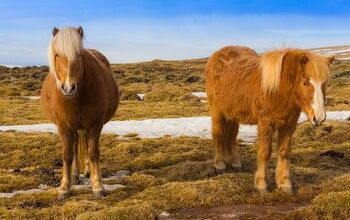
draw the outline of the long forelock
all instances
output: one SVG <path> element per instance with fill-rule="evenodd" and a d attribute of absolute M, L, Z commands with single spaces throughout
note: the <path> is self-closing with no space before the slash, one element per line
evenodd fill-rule
<path fill-rule="evenodd" d="M 73 28 L 65 28 L 58 31 L 58 33 L 53 37 L 52 38 L 49 47 L 49 60 L 50 70 L 55 73 L 55 56 L 56 54 L 60 56 L 65 56 L 68 60 L 73 61 L 75 60 L 78 54 L 80 54 L 83 49 L 83 45 L 82 38 L 78 32 Z"/>
<path fill-rule="evenodd" d="M 321 55 L 316 54 L 311 52 L 309 52 L 305 55 L 308 57 L 308 61 L 305 66 L 305 73 L 311 77 L 313 79 L 317 81 L 321 81 L 323 82 L 328 80 L 330 73 L 330 67 L 327 58 Z"/>

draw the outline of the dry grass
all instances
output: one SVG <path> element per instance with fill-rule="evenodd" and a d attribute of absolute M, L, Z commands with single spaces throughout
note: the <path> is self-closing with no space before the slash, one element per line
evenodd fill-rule
<path fill-rule="evenodd" d="M 209 112 L 209 109 L 206 103 L 202 103 L 196 98 L 191 97 L 187 98 L 184 96 L 185 100 L 170 101 L 152 102 L 144 101 L 146 102 L 136 101 L 121 101 L 117 112 L 112 120 L 138 120 L 154 118 L 175 118 L 180 117 L 203 116 L 208 116 Z M 24 98 L 16 97 L 11 98 L 0 98 L 0 125 L 32 124 L 41 123 L 49 123 L 48 119 L 46 118 L 40 105 L 40 100 L 28 100 Z"/>
<path fill-rule="evenodd" d="M 350 150 L 349 123 L 334 122 L 330 121 L 324 125 L 314 129 L 307 123 L 302 124 L 297 131 L 291 160 L 292 164 L 292 179 L 294 183 L 295 195 L 291 196 L 277 191 L 273 180 L 275 160 L 274 153 L 269 168 L 269 188 L 271 192 L 263 196 L 254 191 L 253 186 L 256 145 L 251 146 L 241 145 L 244 171 L 240 173 L 228 173 L 220 175 L 216 175 L 212 167 L 213 150 L 211 140 L 192 137 L 145 139 L 134 138 L 128 139 L 119 139 L 113 135 L 103 135 L 101 141 L 101 164 L 104 177 L 122 169 L 129 169 L 134 173 L 121 182 L 128 187 L 110 192 L 103 200 L 94 200 L 89 191 L 74 192 L 72 197 L 63 202 L 55 201 L 56 192 L 52 190 L 38 194 L 30 195 L 19 195 L 9 199 L 0 199 L 0 218 L 75 219 L 147 219 L 154 219 L 161 211 L 175 212 L 182 208 L 199 208 L 219 206 L 227 204 L 243 204 L 273 205 L 282 202 L 290 202 L 298 204 L 312 204 L 289 213 L 282 213 L 286 218 L 297 219 L 301 216 L 317 218 L 323 217 L 332 218 L 341 218 L 349 214 L 349 192 Z M 58 138 L 51 134 L 26 134 L 10 132 L 2 132 L 0 136 L 0 169 L 21 168 L 27 170 L 15 174 L 4 171 L 6 175 L 17 176 L 0 183 L 3 191 L 12 191 L 14 185 L 19 189 L 25 189 L 28 185 L 32 187 L 42 182 L 56 187 L 58 182 L 52 182 L 51 179 L 59 179 L 61 174 L 53 170 L 60 170 L 60 144 Z M 319 154 L 328 150 L 333 150 L 344 154 L 343 158 L 324 157 Z"/>

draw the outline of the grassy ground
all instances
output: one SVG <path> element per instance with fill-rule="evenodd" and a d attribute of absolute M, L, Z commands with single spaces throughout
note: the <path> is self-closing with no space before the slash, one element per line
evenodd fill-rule
<path fill-rule="evenodd" d="M 212 167 L 213 150 L 211 140 L 192 137 L 145 139 L 136 138 L 122 139 L 112 135 L 103 135 L 101 142 L 101 164 L 104 177 L 122 169 L 132 170 L 132 175 L 121 180 L 126 187 L 111 192 L 102 200 L 95 200 L 89 191 L 75 191 L 72 197 L 63 202 L 56 202 L 56 193 L 53 189 L 39 194 L 27 195 L 18 195 L 10 199 L 0 198 L 0 218 L 72 219 L 78 217 L 78 219 L 153 219 L 163 211 L 176 214 L 177 218 L 191 217 L 191 211 L 181 214 L 182 208 L 203 209 L 201 213 L 205 213 L 205 208 L 233 204 L 253 204 L 263 206 L 283 203 L 304 206 L 288 213 L 278 213 L 278 215 L 288 219 L 333 218 L 345 219 L 349 214 L 350 192 L 348 187 L 350 183 L 350 148 L 350 124 L 330 121 L 324 125 L 315 129 L 307 123 L 302 124 L 297 131 L 291 159 L 292 180 L 294 184 L 295 195 L 291 196 L 276 191 L 273 179 L 275 160 L 273 154 L 269 169 L 269 188 L 271 192 L 263 196 L 254 191 L 253 182 L 255 166 L 256 146 L 241 145 L 244 168 L 244 172 L 216 175 Z M 9 132 L 0 133 L 0 188 L 2 192 L 36 187 L 41 183 L 57 187 L 60 177 L 60 142 L 54 134 L 28 134 Z M 320 155 L 328 150 L 343 153 L 343 158 Z M 21 172 L 11 172 L 7 170 L 21 168 Z M 270 212 L 269 217 L 276 217 L 276 213 Z"/>
<path fill-rule="evenodd" d="M 315 129 L 307 123 L 302 124 L 297 131 L 291 159 L 292 165 L 291 170 L 296 194 L 291 196 L 276 191 L 273 179 L 275 162 L 273 154 L 269 169 L 269 188 L 271 192 L 262 196 L 253 190 L 253 181 L 255 168 L 256 146 L 241 145 L 244 169 L 242 173 L 228 173 L 216 176 L 212 166 L 213 150 L 211 140 L 193 137 L 142 139 L 132 135 L 122 138 L 111 135 L 102 135 L 101 146 L 101 165 L 104 176 L 109 176 L 121 169 L 132 170 L 132 175 L 120 181 L 127 187 L 113 191 L 101 200 L 95 200 L 88 190 L 73 191 L 73 196 L 62 202 L 56 202 L 56 191 L 52 189 L 39 194 L 27 195 L 18 195 L 10 199 L 0 198 L 0 218 L 19 219 L 100 219 L 104 218 L 115 219 L 153 219 L 165 210 L 177 218 L 192 218 L 200 213 L 203 218 L 208 217 L 207 207 L 218 207 L 244 204 L 267 210 L 266 218 L 307 219 L 333 218 L 344 219 L 350 215 L 350 193 L 349 189 L 350 179 L 350 127 L 349 122 L 329 122 Z M 191 92 L 204 90 L 203 71 L 206 59 L 182 61 L 156 61 L 133 64 L 113 64 L 112 68 L 122 91 L 122 101 L 114 120 L 199 116 L 208 115 L 208 106 L 195 97 L 191 96 Z M 53 187 L 58 186 L 61 178 L 61 145 L 57 136 L 49 133 L 29 134 L 10 132 L 0 132 L 0 192 L 9 192 L 34 188 L 43 183 Z M 39 94 L 42 81 L 47 73 L 47 67 L 10 68 L 0 67 L 0 125 L 44 123 L 48 122 L 42 112 L 39 100 L 29 100 L 21 96 L 35 96 Z M 336 62 L 332 67 L 332 76 L 328 87 L 327 102 L 327 110 L 349 110 L 350 66 L 348 62 Z M 292 212 L 279 211 L 274 212 L 272 207 L 279 204 L 294 207 Z M 343 158 L 319 155 L 329 150 L 344 154 Z M 137 100 L 136 93 L 146 93 L 144 101 Z M 249 213 L 246 217 L 256 218 L 259 214 Z"/>

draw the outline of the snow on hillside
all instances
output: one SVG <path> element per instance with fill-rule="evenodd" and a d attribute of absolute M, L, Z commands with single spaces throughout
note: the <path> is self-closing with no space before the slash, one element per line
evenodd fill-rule
<path fill-rule="evenodd" d="M 0 66 L 4 66 L 8 68 L 20 67 L 19 68 L 24 67 L 20 65 L 4 64 L 0 64 Z"/>
<path fill-rule="evenodd" d="M 321 54 L 328 55 L 335 55 L 337 60 L 350 60 L 350 45 L 345 45 L 341 46 L 330 46 L 328 47 L 312 48 L 308 50 Z"/>

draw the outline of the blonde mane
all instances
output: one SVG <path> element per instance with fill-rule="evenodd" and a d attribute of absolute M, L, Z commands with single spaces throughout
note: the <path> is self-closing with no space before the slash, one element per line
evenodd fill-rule
<path fill-rule="evenodd" d="M 49 53 L 48 51 L 49 59 L 49 64 L 50 72 L 55 74 L 55 57 L 56 55 L 63 56 L 67 57 L 68 60 L 73 61 L 74 61 L 77 55 L 80 54 L 83 49 L 83 45 L 82 38 L 76 29 L 71 27 L 67 27 L 62 29 L 58 31 L 56 35 L 52 37 L 52 38 L 49 45 Z"/>
<path fill-rule="evenodd" d="M 305 50 L 295 49 L 281 49 L 267 52 L 262 55 L 260 64 L 262 69 L 262 89 L 265 94 L 270 93 L 276 93 L 279 89 L 281 79 L 281 75 L 283 60 L 286 54 L 289 52 L 306 56 L 308 59 L 305 66 L 305 71 L 309 76 L 315 80 L 320 81 L 324 81 L 329 78 L 330 70 L 328 61 L 327 57 Z"/>

